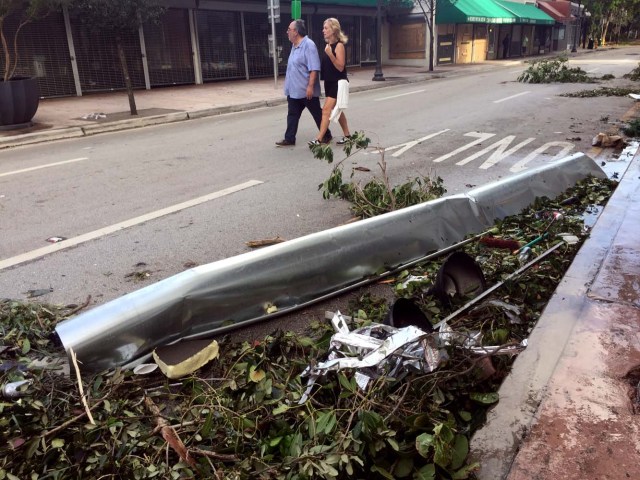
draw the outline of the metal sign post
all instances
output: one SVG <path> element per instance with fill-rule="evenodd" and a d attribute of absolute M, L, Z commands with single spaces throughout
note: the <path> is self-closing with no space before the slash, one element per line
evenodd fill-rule
<path fill-rule="evenodd" d="M 278 54 L 276 33 L 275 28 L 275 23 L 280 23 L 280 7 L 279 0 L 268 0 L 268 5 L 269 19 L 271 23 L 270 48 L 273 59 L 274 77 L 274 88 L 277 88 L 278 68 Z"/>

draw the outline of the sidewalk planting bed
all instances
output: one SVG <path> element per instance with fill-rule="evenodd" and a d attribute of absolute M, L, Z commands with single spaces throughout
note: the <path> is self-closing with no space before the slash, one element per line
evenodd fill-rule
<path fill-rule="evenodd" d="M 2 334 L 0 383 L 30 380 L 0 402 L 0 428 L 1 442 L 0 479 L 49 478 L 262 478 L 266 479 L 349 478 L 411 478 L 422 479 L 471 478 L 477 465 L 466 465 L 469 437 L 482 424 L 487 409 L 499 401 L 497 391 L 515 356 L 500 351 L 525 341 L 586 235 L 582 212 L 604 205 L 615 187 L 615 182 L 588 178 L 555 200 L 540 199 L 530 209 L 497 223 L 489 240 L 468 243 L 464 249 L 481 267 L 490 287 L 521 267 L 516 254 L 499 246 L 515 241 L 522 245 L 546 233 L 543 239 L 531 247 L 529 261 L 561 241 L 563 246 L 495 291 L 492 296 L 448 321 L 460 340 L 443 346 L 447 357 L 432 374 L 408 370 L 394 378 L 381 374 L 364 391 L 358 387 L 352 371 L 344 370 L 319 379 L 306 402 L 298 404 L 307 384 L 299 374 L 309 365 L 325 359 L 333 329 L 324 318 L 312 322 L 305 336 L 279 330 L 266 337 L 239 344 L 220 337 L 220 357 L 187 378 L 168 380 L 159 371 L 143 376 L 119 370 L 76 378 L 73 365 L 70 376 L 60 375 L 54 362 L 64 355 L 52 335 L 55 325 L 78 308 L 0 300 L 0 330 Z M 427 293 L 442 263 L 443 258 L 414 267 L 385 282 L 396 297 L 412 298 L 434 325 L 470 299 L 455 297 L 444 303 Z M 357 318 L 349 328 L 383 321 L 390 307 L 387 301 L 364 292 L 345 314 Z M 459 346 L 470 337 L 479 338 L 479 345 L 501 347 L 496 351 L 479 355 Z M 563 243 L 560 232 L 578 237 L 578 244 Z M 87 402 L 85 407 L 78 389 L 81 383 Z"/>

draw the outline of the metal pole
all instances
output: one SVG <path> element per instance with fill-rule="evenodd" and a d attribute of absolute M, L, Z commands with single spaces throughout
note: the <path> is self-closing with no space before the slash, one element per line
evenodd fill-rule
<path fill-rule="evenodd" d="M 382 27 L 381 8 L 382 0 L 377 0 L 377 25 L 376 29 L 377 55 L 376 66 L 374 75 L 372 79 L 374 81 L 385 81 L 384 75 L 383 75 L 381 62 L 382 48 L 382 33 L 381 31 Z"/>
<path fill-rule="evenodd" d="M 577 51 L 577 43 L 579 42 L 580 38 L 580 32 L 581 10 L 581 0 L 579 0 L 578 5 L 578 14 L 574 31 L 575 36 L 573 44 L 571 51 L 572 53 L 576 53 Z"/>
<path fill-rule="evenodd" d="M 272 35 L 273 60 L 274 76 L 274 88 L 278 89 L 277 88 L 278 68 L 278 63 L 277 44 L 275 26 L 275 17 L 274 0 L 270 0 L 271 25 Z"/>

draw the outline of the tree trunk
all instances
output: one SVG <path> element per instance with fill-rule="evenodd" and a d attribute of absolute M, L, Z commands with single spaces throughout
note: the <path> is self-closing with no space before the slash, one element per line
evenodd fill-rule
<path fill-rule="evenodd" d="M 123 74 L 128 97 L 129 101 L 130 111 L 131 115 L 136 115 L 138 114 L 135 101 L 134 94 L 124 50 L 121 39 L 120 35 L 116 35 L 116 40 L 117 48 Z"/>

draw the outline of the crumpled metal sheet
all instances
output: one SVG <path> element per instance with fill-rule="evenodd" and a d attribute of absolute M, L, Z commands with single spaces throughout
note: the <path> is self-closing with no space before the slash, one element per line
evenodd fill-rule
<path fill-rule="evenodd" d="M 478 233 L 493 225 L 495 219 L 518 213 L 538 196 L 554 197 L 588 175 L 604 177 L 604 173 L 592 159 L 581 153 L 473 190 L 466 194 L 454 195 L 339 227 L 334 228 L 188 270 L 85 312 L 58 325 L 56 331 L 67 353 L 72 348 L 86 369 L 99 370 L 126 364 L 150 352 L 154 347 L 188 339 L 200 338 L 271 318 L 264 310 L 264 304 L 274 304 L 281 313 L 306 306 L 324 295 L 349 287 L 380 272 L 420 259 L 426 254 L 447 247 L 474 233 Z"/>

